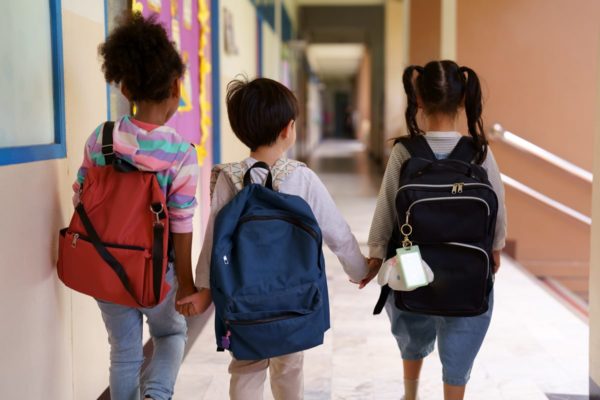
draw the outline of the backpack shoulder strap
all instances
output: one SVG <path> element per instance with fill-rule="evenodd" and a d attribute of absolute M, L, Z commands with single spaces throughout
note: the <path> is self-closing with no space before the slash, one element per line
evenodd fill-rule
<path fill-rule="evenodd" d="M 234 186 L 237 192 L 241 191 L 244 186 L 244 176 L 248 168 L 245 163 L 241 162 L 221 164 L 213 166 L 211 174 L 210 189 L 210 197 L 212 197 L 219 174 L 223 173 L 227 176 Z M 273 188 L 275 191 L 279 191 L 279 187 L 284 180 L 298 168 L 306 167 L 306 164 L 298 161 L 281 158 L 271 167 L 272 183 Z"/>
<path fill-rule="evenodd" d="M 104 157 L 105 161 L 105 165 L 112 165 L 115 159 L 115 155 L 113 147 L 113 135 L 114 125 L 115 125 L 114 121 L 108 121 L 104 123 L 102 131 L 102 153 Z"/>
<path fill-rule="evenodd" d="M 295 170 L 299 168 L 306 167 L 306 164 L 298 161 L 282 158 L 277 160 L 271 169 L 272 174 L 273 178 L 273 186 L 274 190 L 279 191 L 280 186 L 287 177 L 292 174 Z"/>
<path fill-rule="evenodd" d="M 433 161 L 436 160 L 435 155 L 423 135 L 419 135 L 414 137 L 408 136 L 404 136 L 396 139 L 395 143 L 401 143 L 405 147 L 412 157 L 417 157 L 422 158 Z"/>
<path fill-rule="evenodd" d="M 475 159 L 477 155 L 477 150 L 474 143 L 472 137 L 462 136 L 450 154 L 449 153 L 448 159 L 460 160 L 468 163 L 472 163 Z"/>
<path fill-rule="evenodd" d="M 212 199 L 213 194 L 218 178 L 221 173 L 225 174 L 231 182 L 235 188 L 237 193 L 243 189 L 243 179 L 246 169 L 247 169 L 244 163 L 240 162 L 232 163 L 220 164 L 214 165 L 211 171 L 210 192 L 210 198 Z"/>

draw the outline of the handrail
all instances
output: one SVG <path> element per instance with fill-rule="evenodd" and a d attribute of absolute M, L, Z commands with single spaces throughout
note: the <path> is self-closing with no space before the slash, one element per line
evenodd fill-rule
<path fill-rule="evenodd" d="M 575 219 L 588 225 L 591 225 L 592 221 L 590 217 L 563 204 L 541 193 L 518 181 L 504 174 L 501 174 L 502 181 L 507 185 L 526 194 L 547 205 Z"/>
<path fill-rule="evenodd" d="M 593 181 L 593 174 L 586 170 L 526 140 L 511 132 L 506 130 L 498 123 L 495 123 L 492 128 L 492 138 L 498 138 L 512 146 L 536 156 L 560 168 L 565 171 L 574 175 L 590 183 Z"/>

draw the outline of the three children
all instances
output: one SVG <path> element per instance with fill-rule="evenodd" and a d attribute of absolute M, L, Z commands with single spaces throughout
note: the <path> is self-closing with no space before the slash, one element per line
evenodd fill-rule
<path fill-rule="evenodd" d="M 195 285 L 192 279 L 191 260 L 192 226 L 198 170 L 195 150 L 172 129 L 164 125 L 178 108 L 179 82 L 184 70 L 183 63 L 162 27 L 153 19 L 134 14 L 110 34 L 100 49 L 106 81 L 120 85 L 122 92 L 137 107 L 134 115 L 120 118 L 113 133 L 115 154 L 141 170 L 155 172 L 167 198 L 175 259 L 170 265 L 166 279 L 173 283 L 166 301 L 151 309 L 135 308 L 98 301 L 107 330 L 111 347 L 110 390 L 113 399 L 136 399 L 140 395 L 157 400 L 171 398 L 185 343 L 186 327 L 184 316 L 192 316 L 204 312 L 211 303 L 210 265 L 215 220 L 218 213 L 238 192 L 245 172 L 257 162 L 263 162 L 270 166 L 274 186 L 279 192 L 300 197 L 308 203 L 322 231 L 324 241 L 336 255 L 350 279 L 362 288 L 376 275 L 383 259 L 395 220 L 393 203 L 401 165 L 409 156 L 401 144 L 394 147 L 385 173 L 369 238 L 369 263 L 361 254 L 358 244 L 327 190 L 316 174 L 302 163 L 286 159 L 285 154 L 295 144 L 298 107 L 294 94 L 279 82 L 263 78 L 250 81 L 235 80 L 228 85 L 227 107 L 230 124 L 235 134 L 250 150 L 249 156 L 237 164 L 239 170 L 229 174 L 223 173 L 223 165 L 214 169 L 211 191 L 211 211 L 196 272 Z M 428 63 L 425 67 L 409 67 L 403 76 L 408 97 L 407 124 L 412 135 L 422 134 L 415 120 L 416 109 L 423 108 L 427 124 L 426 140 L 438 158 L 447 156 L 459 140 L 461 134 L 456 131 L 456 117 L 460 108 L 464 106 L 469 120 L 469 132 L 481 149 L 477 162 L 486 168 L 500 201 L 494 249 L 497 267 L 505 235 L 505 220 L 502 188 L 497 167 L 481 128 L 481 94 L 476 73 L 449 61 Z M 400 311 L 389 300 L 386 308 L 404 360 L 405 400 L 416 399 L 418 376 L 423 359 L 432 349 L 437 335 L 443 365 L 446 400 L 462 399 L 471 367 L 489 324 L 492 309 L 478 317 L 456 318 L 433 317 Z M 231 399 L 262 399 L 267 370 L 271 377 L 270 384 L 276 399 L 303 399 L 303 353 L 297 352 L 273 358 L 249 361 L 232 358 L 229 366 Z M 87 141 L 83 161 L 74 187 L 76 201 L 88 167 L 102 164 L 100 126 Z M 141 378 L 139 373 L 143 359 L 141 338 L 142 318 L 147 316 L 155 346 L 151 362 Z M 268 170 L 256 168 L 250 171 L 250 182 L 264 183 Z M 154 44 L 151 49 L 143 44 L 151 40 Z"/>

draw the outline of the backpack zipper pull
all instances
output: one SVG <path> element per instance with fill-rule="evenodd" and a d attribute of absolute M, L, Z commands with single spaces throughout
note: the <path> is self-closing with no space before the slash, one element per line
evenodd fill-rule
<path fill-rule="evenodd" d="M 452 194 L 456 194 L 458 190 L 458 183 L 454 183 L 452 186 L 451 194 L 452 192 Z"/>
<path fill-rule="evenodd" d="M 221 337 L 221 347 L 224 349 L 229 349 L 230 347 L 230 338 L 231 334 L 230 330 L 227 330 L 226 335 Z"/>
<path fill-rule="evenodd" d="M 223 261 L 225 265 L 228 265 L 229 263 L 229 261 L 226 255 L 223 256 Z"/>
<path fill-rule="evenodd" d="M 71 244 L 73 248 L 76 248 L 77 241 L 79 237 L 79 234 L 77 233 L 76 232 L 73 236 L 72 242 Z"/>
<path fill-rule="evenodd" d="M 463 191 L 463 189 L 464 183 L 458 183 L 457 186 L 458 186 L 457 189 L 458 193 L 462 193 Z"/>

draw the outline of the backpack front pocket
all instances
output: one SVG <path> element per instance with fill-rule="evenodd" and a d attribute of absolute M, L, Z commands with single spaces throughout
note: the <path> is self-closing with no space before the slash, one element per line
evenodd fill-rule
<path fill-rule="evenodd" d="M 229 300 L 223 319 L 230 338 L 230 349 L 237 359 L 263 359 L 298 351 L 321 344 L 323 339 L 323 331 L 322 327 L 324 317 L 322 296 L 318 286 L 313 283 L 298 286 L 284 291 L 276 292 L 266 295 L 253 295 L 237 296 Z M 266 340 L 266 338 L 278 338 L 275 340 Z"/>
<path fill-rule="evenodd" d="M 152 257 L 150 251 L 138 246 L 132 246 L 103 243 L 107 250 L 122 264 L 136 299 L 132 298 L 131 294 L 124 287 L 116 272 L 107 264 L 87 237 L 78 233 L 64 229 L 60 231 L 59 242 L 59 261 L 57 267 L 59 277 L 68 287 L 101 300 L 137 308 L 141 305 L 147 307 L 156 306 L 156 301 L 153 291 L 153 272 Z M 163 279 L 161 285 L 161 299 L 171 286 Z"/>
<path fill-rule="evenodd" d="M 434 197 L 417 200 L 411 203 L 403 216 L 399 215 L 399 224 L 408 223 L 412 228 L 411 241 L 421 243 L 431 243 L 452 241 L 465 242 L 478 242 L 486 237 L 487 230 L 490 224 L 491 210 L 490 205 L 482 198 L 471 196 L 457 196 L 453 197 Z"/>
<path fill-rule="evenodd" d="M 422 287 L 410 292 L 395 292 L 396 304 L 399 308 L 414 312 L 437 315 L 460 316 L 479 315 L 487 310 L 487 300 L 489 288 L 490 266 L 489 256 L 485 250 L 479 247 L 467 244 L 454 242 L 432 245 L 419 245 L 423 259 L 427 262 L 434 273 L 435 278 L 428 286 Z"/>

